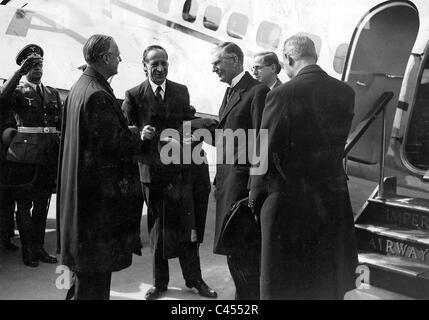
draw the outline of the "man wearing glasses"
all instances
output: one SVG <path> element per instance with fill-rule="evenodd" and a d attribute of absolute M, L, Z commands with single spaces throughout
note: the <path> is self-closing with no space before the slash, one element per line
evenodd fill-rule
<path fill-rule="evenodd" d="M 161 141 L 161 133 L 167 129 L 179 130 L 184 121 L 194 119 L 195 109 L 190 106 L 189 92 L 186 86 L 167 80 L 168 68 L 168 55 L 165 49 L 157 45 L 152 45 L 145 49 L 143 55 L 143 66 L 147 79 L 142 83 L 126 92 L 122 109 L 128 121 L 129 125 L 138 127 L 147 151 L 139 161 L 140 177 L 145 200 L 148 208 L 148 227 L 153 255 L 153 265 L 154 285 L 146 294 L 146 300 L 154 300 L 160 298 L 167 289 L 169 280 L 169 272 L 168 259 L 178 257 L 187 287 L 196 289 L 201 296 L 212 298 L 216 298 L 218 294 L 202 280 L 199 255 L 199 244 L 203 230 L 198 228 L 197 213 L 193 199 L 186 201 L 183 193 L 186 177 L 180 165 L 164 165 L 160 159 L 160 146 L 166 141 Z"/>
<path fill-rule="evenodd" d="M 282 83 L 278 77 L 281 70 L 281 66 L 278 59 L 277 55 L 273 52 L 260 52 L 255 55 L 253 63 L 251 70 L 256 80 L 261 82 L 268 86 L 271 90 L 281 85 Z"/>

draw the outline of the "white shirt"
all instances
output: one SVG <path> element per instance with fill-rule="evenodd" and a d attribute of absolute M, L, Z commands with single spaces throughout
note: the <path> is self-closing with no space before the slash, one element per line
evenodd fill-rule
<path fill-rule="evenodd" d="M 161 89 L 160 93 L 163 100 L 164 100 L 165 94 L 166 84 L 166 80 L 160 85 L 158 85 L 151 81 L 153 80 L 149 79 L 149 82 L 153 91 L 154 95 L 156 93 L 156 89 L 160 86 L 161 88 Z"/>
<path fill-rule="evenodd" d="M 231 88 L 234 88 L 241 80 L 245 74 L 245 71 L 242 71 L 241 73 L 232 79 L 231 84 Z"/>
<path fill-rule="evenodd" d="M 271 91 L 272 90 L 273 90 L 275 86 L 277 83 L 278 79 L 276 79 L 274 83 L 269 87 Z"/>

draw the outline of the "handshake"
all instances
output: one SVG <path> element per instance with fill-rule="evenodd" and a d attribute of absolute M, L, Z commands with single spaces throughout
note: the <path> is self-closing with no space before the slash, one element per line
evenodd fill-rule
<path fill-rule="evenodd" d="M 141 140 L 144 141 L 152 140 L 154 137 L 156 133 L 156 131 L 155 127 L 148 125 L 146 125 L 143 129 L 141 133 L 140 132 L 137 126 L 128 126 L 128 129 L 134 134 L 139 135 Z"/>
<path fill-rule="evenodd" d="M 130 131 L 131 131 L 135 134 L 139 135 L 142 141 L 146 141 L 153 140 L 156 134 L 156 128 L 150 125 L 146 125 L 140 133 L 138 127 L 134 126 L 130 126 L 128 127 Z M 192 134 L 188 134 L 190 135 L 185 135 L 182 137 L 184 145 L 185 144 L 191 144 L 193 138 Z M 173 142 L 174 138 L 170 137 L 166 137 L 161 141 L 166 143 L 169 142 Z"/>

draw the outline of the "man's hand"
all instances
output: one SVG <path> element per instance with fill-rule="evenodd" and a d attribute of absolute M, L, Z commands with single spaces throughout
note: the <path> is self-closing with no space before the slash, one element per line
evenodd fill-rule
<path fill-rule="evenodd" d="M 190 133 L 186 134 L 184 134 L 182 138 L 183 144 L 187 144 L 188 145 L 193 143 L 191 142 L 198 141 L 196 140 L 194 135 Z"/>
<path fill-rule="evenodd" d="M 141 135 L 141 140 L 143 141 L 152 140 L 154 138 L 156 130 L 155 128 L 149 125 L 146 125 L 143 129 Z"/>
<path fill-rule="evenodd" d="M 39 63 L 43 62 L 43 58 L 38 54 L 35 53 L 31 55 L 21 64 L 21 66 L 19 70 L 21 74 L 22 75 L 23 75 L 27 74 L 34 65 Z"/>

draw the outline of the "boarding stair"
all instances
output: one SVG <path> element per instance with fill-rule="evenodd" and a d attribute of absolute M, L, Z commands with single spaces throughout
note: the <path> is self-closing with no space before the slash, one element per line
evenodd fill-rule
<path fill-rule="evenodd" d="M 384 178 L 384 196 L 379 198 L 379 187 L 375 190 L 356 217 L 355 224 L 359 257 L 359 264 L 369 267 L 369 283 L 373 286 L 418 299 L 429 299 L 429 200 L 399 195 L 396 191 L 396 177 Z"/>
<path fill-rule="evenodd" d="M 355 216 L 355 227 L 360 265 L 365 266 L 368 273 L 365 282 L 369 285 L 398 293 L 402 295 L 418 299 L 429 299 L 429 200 L 425 199 L 398 194 L 397 189 L 396 177 L 389 177 L 385 178 L 384 173 L 386 146 L 386 129 L 385 108 L 393 96 L 393 92 L 384 92 L 365 118 L 349 136 L 345 150 L 346 158 L 350 151 L 376 119 L 377 117 L 382 116 L 380 160 L 380 173 L 378 186 Z"/>

